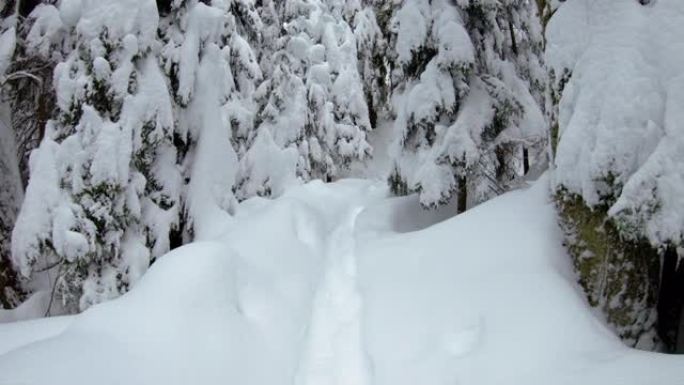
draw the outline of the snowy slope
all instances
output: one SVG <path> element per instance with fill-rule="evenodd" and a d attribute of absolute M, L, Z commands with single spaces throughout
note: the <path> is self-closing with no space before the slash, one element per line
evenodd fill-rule
<path fill-rule="evenodd" d="M 332 184 L 312 183 L 291 189 L 277 200 L 251 199 L 238 206 L 235 223 L 217 240 L 185 246 L 161 258 L 130 293 L 74 317 L 1 325 L 0 344 L 0 384 L 269 384 L 323 385 L 484 384 L 675 384 L 684 381 L 684 358 L 634 351 L 623 346 L 593 315 L 576 289 L 560 243 L 553 207 L 547 202 L 548 180 L 543 177 L 534 187 L 497 198 L 455 218 L 440 222 L 453 208 L 440 212 L 416 212 L 417 197 L 387 198 L 383 183 L 347 180 Z"/>

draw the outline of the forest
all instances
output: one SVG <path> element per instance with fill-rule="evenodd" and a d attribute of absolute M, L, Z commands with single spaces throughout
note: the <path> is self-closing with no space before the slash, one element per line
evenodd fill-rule
<path fill-rule="evenodd" d="M 681 384 L 684 371 L 684 289 L 684 1 L 663 0 L 0 0 L 0 384 L 290 384 L 299 385 L 532 384 Z"/>

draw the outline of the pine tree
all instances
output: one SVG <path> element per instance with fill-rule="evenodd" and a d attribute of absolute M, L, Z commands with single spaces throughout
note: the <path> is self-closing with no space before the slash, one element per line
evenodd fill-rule
<path fill-rule="evenodd" d="M 544 122 L 540 107 L 545 85 L 540 57 L 542 47 L 538 37 L 538 30 L 530 4 L 525 1 L 512 0 L 503 2 L 470 1 L 462 5 L 443 0 L 433 1 L 405 1 L 393 16 L 393 36 L 390 41 L 393 52 L 393 103 L 397 118 L 395 126 L 400 135 L 395 153 L 395 167 L 389 181 L 394 193 L 419 192 L 422 205 L 431 207 L 448 202 L 454 195 L 458 197 L 460 211 L 465 210 L 468 204 L 479 202 L 504 191 L 522 168 L 525 148 L 542 149 Z"/>
<path fill-rule="evenodd" d="M 364 86 L 364 92 L 369 112 L 369 118 L 372 127 L 376 127 L 380 117 L 386 113 L 390 86 L 387 81 L 389 67 L 387 59 L 388 47 L 386 33 L 386 25 L 381 26 L 380 13 L 387 12 L 383 7 L 389 7 L 388 2 L 371 1 L 367 0 L 361 1 L 352 1 L 342 2 L 345 19 L 353 29 L 357 44 L 358 58 L 358 70 Z"/>
<path fill-rule="evenodd" d="M 2 23 L 9 23 L 15 32 L 15 44 L 16 48 L 6 71 L 3 87 L 3 92 L 11 110 L 11 127 L 15 134 L 22 184 L 26 184 L 28 177 L 28 160 L 30 152 L 37 147 L 44 135 L 44 129 L 47 121 L 56 114 L 55 92 L 52 81 L 54 68 L 71 49 L 72 39 L 63 28 L 58 9 L 54 6 L 55 0 L 43 0 L 41 1 L 19 1 L 15 3 L 14 13 L 8 16 Z"/>
<path fill-rule="evenodd" d="M 261 40 L 259 32 L 261 24 L 259 16 L 250 1 L 219 2 L 209 5 L 198 1 L 172 2 L 169 13 L 163 20 L 162 38 L 165 42 L 162 55 L 166 72 L 172 84 L 178 118 L 177 127 L 177 145 L 180 149 L 187 189 L 184 198 L 184 242 L 205 237 L 215 225 L 214 220 L 229 221 L 229 214 L 235 202 L 233 193 L 238 165 L 237 156 L 244 153 L 252 135 L 256 108 L 253 95 L 262 75 L 251 45 Z"/>
<path fill-rule="evenodd" d="M 681 49 L 671 39 L 684 33 L 684 24 L 672 16 L 684 13 L 684 2 L 641 2 L 626 0 L 610 2 L 563 2 L 548 25 L 546 56 L 552 76 L 552 142 L 554 150 L 552 187 L 567 248 L 589 302 L 603 313 L 607 322 L 626 344 L 644 349 L 654 349 L 661 345 L 672 351 L 676 349 L 684 296 L 679 284 L 684 276 L 681 261 L 684 236 L 684 213 L 681 197 L 684 190 L 681 129 L 684 80 L 678 56 Z M 567 33 L 568 29 L 580 30 L 591 39 L 585 41 Z M 659 95 L 644 102 L 632 95 Z M 631 18 L 614 18 L 617 13 L 631 11 Z M 552 12 L 558 2 L 550 2 L 548 9 Z M 650 61 L 652 56 L 663 60 Z"/>
<path fill-rule="evenodd" d="M 333 179 L 355 159 L 364 159 L 371 153 L 365 135 L 371 128 L 368 109 L 364 99 L 363 85 L 358 72 L 356 40 L 352 30 L 342 17 L 343 9 L 329 6 L 325 1 L 288 0 L 280 3 L 266 3 L 260 9 L 265 18 L 279 20 L 282 27 L 276 38 L 274 28 L 267 31 L 266 56 L 262 56 L 262 68 L 270 75 L 259 88 L 256 95 L 259 105 L 256 136 L 242 164 L 239 186 L 240 196 L 278 194 L 286 184 L 297 178 L 308 180 L 317 178 L 325 180 Z"/>
<path fill-rule="evenodd" d="M 173 138 L 173 117 L 166 83 L 154 53 L 157 28 L 156 5 L 153 1 L 129 1 L 115 3 L 92 2 L 82 9 L 63 4 L 61 19 L 68 34 L 79 37 L 74 49 L 55 69 L 58 115 L 47 124 L 45 139 L 31 157 L 31 178 L 12 238 L 13 257 L 26 277 L 37 269 L 53 269 L 57 271 L 56 292 L 70 311 L 80 310 L 121 294 L 137 281 L 147 268 L 151 259 L 169 250 L 169 231 L 177 224 L 179 182 Z"/>
<path fill-rule="evenodd" d="M 52 87 L 52 71 L 62 51 L 58 40 L 68 41 L 56 23 L 58 13 L 51 0 L 7 1 L 1 11 L 0 29 L 2 33 L 0 40 L 0 83 L 2 95 L 0 138 L 0 167 L 2 183 L 0 189 L 0 288 L 0 305 L 5 308 L 17 306 L 27 292 L 28 284 L 17 275 L 11 259 L 11 235 L 23 196 L 23 187 L 28 177 L 28 156 L 42 138 L 46 121 L 54 111 L 54 91 Z"/>

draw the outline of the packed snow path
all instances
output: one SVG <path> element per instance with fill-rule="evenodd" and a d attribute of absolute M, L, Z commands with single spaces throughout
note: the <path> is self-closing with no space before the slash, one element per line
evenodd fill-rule
<path fill-rule="evenodd" d="M 316 182 L 291 189 L 277 200 L 252 199 L 240 205 L 233 219 L 215 226 L 220 234 L 214 241 L 191 244 L 163 256 L 129 294 L 76 316 L 0 325 L 0 384 L 5 385 L 213 384 L 252 385 L 576 385 L 639 385 L 684 383 L 684 358 L 636 351 L 624 347 L 591 312 L 577 288 L 556 225 L 555 212 L 548 198 L 548 180 L 544 177 L 531 188 L 506 194 L 456 217 L 449 205 L 440 211 L 421 211 L 416 197 L 388 198 L 384 184 L 350 179 L 332 184 Z"/>
<path fill-rule="evenodd" d="M 326 248 L 326 270 L 320 286 L 314 298 L 312 318 L 302 364 L 297 376 L 296 385 L 370 385 L 369 371 L 362 334 L 362 300 L 357 287 L 357 271 L 355 231 L 356 219 L 363 208 L 355 207 L 340 221 L 340 225 L 332 232 Z"/>

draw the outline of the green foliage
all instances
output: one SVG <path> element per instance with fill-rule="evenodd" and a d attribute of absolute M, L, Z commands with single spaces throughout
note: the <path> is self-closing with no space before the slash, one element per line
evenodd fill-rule
<path fill-rule="evenodd" d="M 12 268 L 10 260 L 3 253 L 0 257 L 0 309 L 10 309 L 15 307 L 23 300 L 24 294 L 20 287 L 19 281 L 16 273 Z"/>
<path fill-rule="evenodd" d="M 428 64 L 438 53 L 437 49 L 434 47 L 427 46 L 423 46 L 418 49 L 413 51 L 412 52 L 411 60 L 404 65 L 403 71 L 406 77 L 410 79 L 415 79 L 419 77 L 425 70 Z"/>
<path fill-rule="evenodd" d="M 658 251 L 650 246 L 645 240 L 627 240 L 620 236 L 620 232 L 613 220 L 607 216 L 608 206 L 602 205 L 593 209 L 588 207 L 580 196 L 561 190 L 555 195 L 555 201 L 559 214 L 559 221 L 565 236 L 565 245 L 572 259 L 579 283 L 584 290 L 590 305 L 601 310 L 609 323 L 627 344 L 634 346 L 639 342 L 641 336 L 654 332 L 656 316 L 656 306 L 659 283 L 660 259 Z"/>
<path fill-rule="evenodd" d="M 551 105 L 550 108 L 551 112 L 550 121 L 552 122 L 550 132 L 550 141 L 552 156 L 555 156 L 560 138 L 560 129 L 558 119 L 558 107 L 565 87 L 569 81 L 572 75 L 572 73 L 567 67 L 557 80 L 557 74 L 552 69 L 549 74 L 550 82 L 549 92 Z"/>
<path fill-rule="evenodd" d="M 388 183 L 392 192 L 397 195 L 401 196 L 408 195 L 411 191 L 409 190 L 407 182 L 403 179 L 399 170 L 395 168 L 388 178 Z"/>

